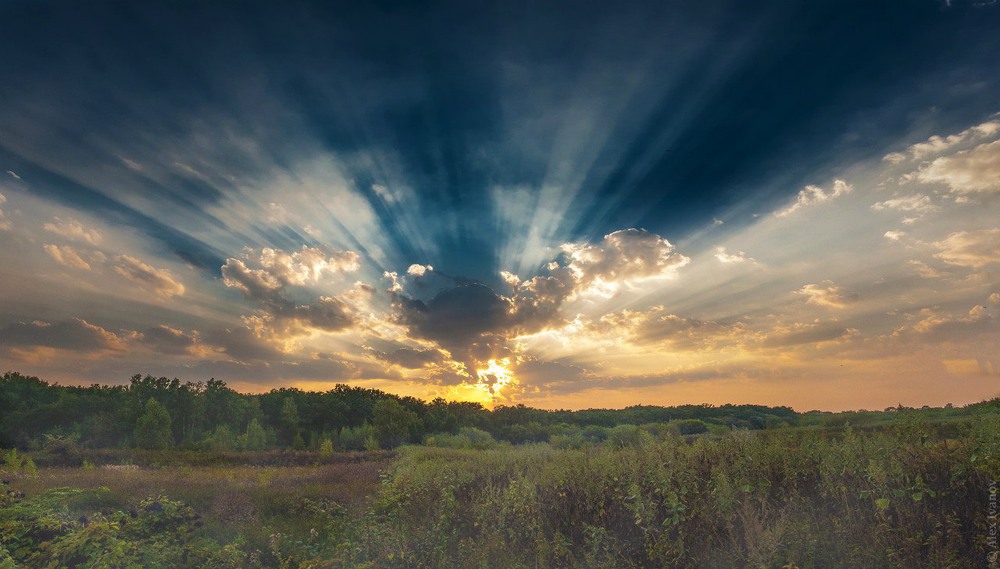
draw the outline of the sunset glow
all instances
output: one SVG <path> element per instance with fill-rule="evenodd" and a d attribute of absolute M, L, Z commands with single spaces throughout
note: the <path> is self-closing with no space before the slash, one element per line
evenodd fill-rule
<path fill-rule="evenodd" d="M 0 367 L 68 384 L 124 383 L 134 372 L 201 382 L 214 377 L 251 392 L 286 386 L 318 390 L 343 382 L 416 397 L 574 408 L 643 404 L 754 403 L 835 410 L 966 403 L 1000 395 L 1000 229 L 1000 4 L 920 1 L 899 10 L 828 3 L 779 3 L 765 12 L 730 1 L 716 10 L 683 6 L 587 4 L 572 14 L 493 3 L 478 12 L 456 2 L 435 9 L 256 5 L 235 16 L 214 5 L 138 3 L 125 16 L 100 3 L 86 10 L 68 2 L 13 3 L 0 10 L 0 48 L 9 62 L 0 92 Z"/>

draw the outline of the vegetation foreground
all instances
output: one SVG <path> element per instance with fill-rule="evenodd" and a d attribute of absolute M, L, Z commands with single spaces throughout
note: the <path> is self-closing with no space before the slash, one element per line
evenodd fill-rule
<path fill-rule="evenodd" d="M 207 442 L 98 448 L 81 442 L 78 432 L 50 431 L 0 453 L 0 568 L 27 567 L 725 567 L 779 568 L 840 567 L 997 567 L 997 481 L 1000 477 L 1000 399 L 959 409 L 898 409 L 890 412 L 826 414 L 820 422 L 793 413 L 781 421 L 732 418 L 733 408 L 701 417 L 609 426 L 540 423 L 534 410 L 514 410 L 533 424 L 495 420 L 511 411 L 480 412 L 481 427 L 452 425 L 454 429 L 421 434 L 420 441 L 385 451 L 385 432 L 366 422 L 368 451 L 334 450 L 355 434 L 350 424 L 300 450 L 274 442 L 300 432 L 270 433 L 267 450 L 229 449 L 209 445 L 219 426 L 205 426 Z M 43 407 L 14 406 L 0 395 L 5 411 L 29 415 Z M 653 408 L 616 412 L 618 419 L 650 416 Z M 756 429 L 724 424 L 718 417 L 760 425 Z"/>
<path fill-rule="evenodd" d="M 996 547 L 990 536 L 991 481 L 1000 474 L 999 415 L 988 415 L 945 429 L 918 419 L 864 432 L 848 427 L 835 432 L 795 429 L 691 437 L 639 435 L 632 440 L 561 449 L 549 444 L 497 445 L 482 449 L 403 447 L 396 456 L 385 452 L 323 458 L 315 454 L 313 466 L 226 466 L 42 468 L 29 473 L 8 458 L 9 485 L 0 501 L 0 567 L 814 567 L 986 567 Z"/>

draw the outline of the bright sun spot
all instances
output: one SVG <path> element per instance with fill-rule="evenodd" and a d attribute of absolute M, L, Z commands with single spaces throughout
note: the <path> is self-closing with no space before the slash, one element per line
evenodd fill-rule
<path fill-rule="evenodd" d="M 448 386 L 445 393 L 446 398 L 458 401 L 466 401 L 479 403 L 491 409 L 501 402 L 510 401 L 510 397 L 518 393 L 519 382 L 514 374 L 509 368 L 512 362 L 511 357 L 487 360 L 485 367 L 475 369 L 475 382 L 466 382 L 456 385 Z"/>
<path fill-rule="evenodd" d="M 500 359 L 490 359 L 487 363 L 487 367 L 476 370 L 478 378 L 478 382 L 475 387 L 484 393 L 491 401 L 501 396 L 502 390 L 509 385 L 516 382 L 514 375 L 508 368 L 510 364 L 510 358 L 504 358 Z"/>

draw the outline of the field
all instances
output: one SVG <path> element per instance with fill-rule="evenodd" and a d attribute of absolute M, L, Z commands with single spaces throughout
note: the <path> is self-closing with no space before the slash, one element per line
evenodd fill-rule
<path fill-rule="evenodd" d="M 30 453 L 6 457 L 6 486 L 0 516 L 0 567 L 665 567 L 947 567 L 995 567 L 996 480 L 1000 477 L 1000 413 L 985 412 L 954 420 L 930 420 L 917 409 L 872 426 L 787 427 L 684 435 L 651 426 L 626 428 L 598 443 L 553 435 L 551 442 L 514 445 L 454 436 L 388 451 L 325 454 L 318 451 L 222 453 L 170 451 L 84 450 L 81 467 L 36 467 Z"/>

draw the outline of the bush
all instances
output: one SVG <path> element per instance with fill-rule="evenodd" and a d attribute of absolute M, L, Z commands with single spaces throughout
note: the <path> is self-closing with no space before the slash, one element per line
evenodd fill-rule
<path fill-rule="evenodd" d="M 16 498 L 0 508 L 0 543 L 4 544 L 0 557 L 0 563 L 12 562 L 32 567 L 168 567 L 209 565 L 219 545 L 202 535 L 200 517 L 187 505 L 160 497 L 147 499 L 128 512 L 119 511 L 102 513 L 90 512 L 79 516 L 66 510 L 70 504 L 98 500 L 107 490 L 88 490 L 63 488 L 50 490 L 30 499 Z"/>
<path fill-rule="evenodd" d="M 676 426 L 678 433 L 682 435 L 692 435 L 706 433 L 709 429 L 707 424 L 700 420 L 696 419 L 686 419 L 672 422 L 672 424 Z"/>

